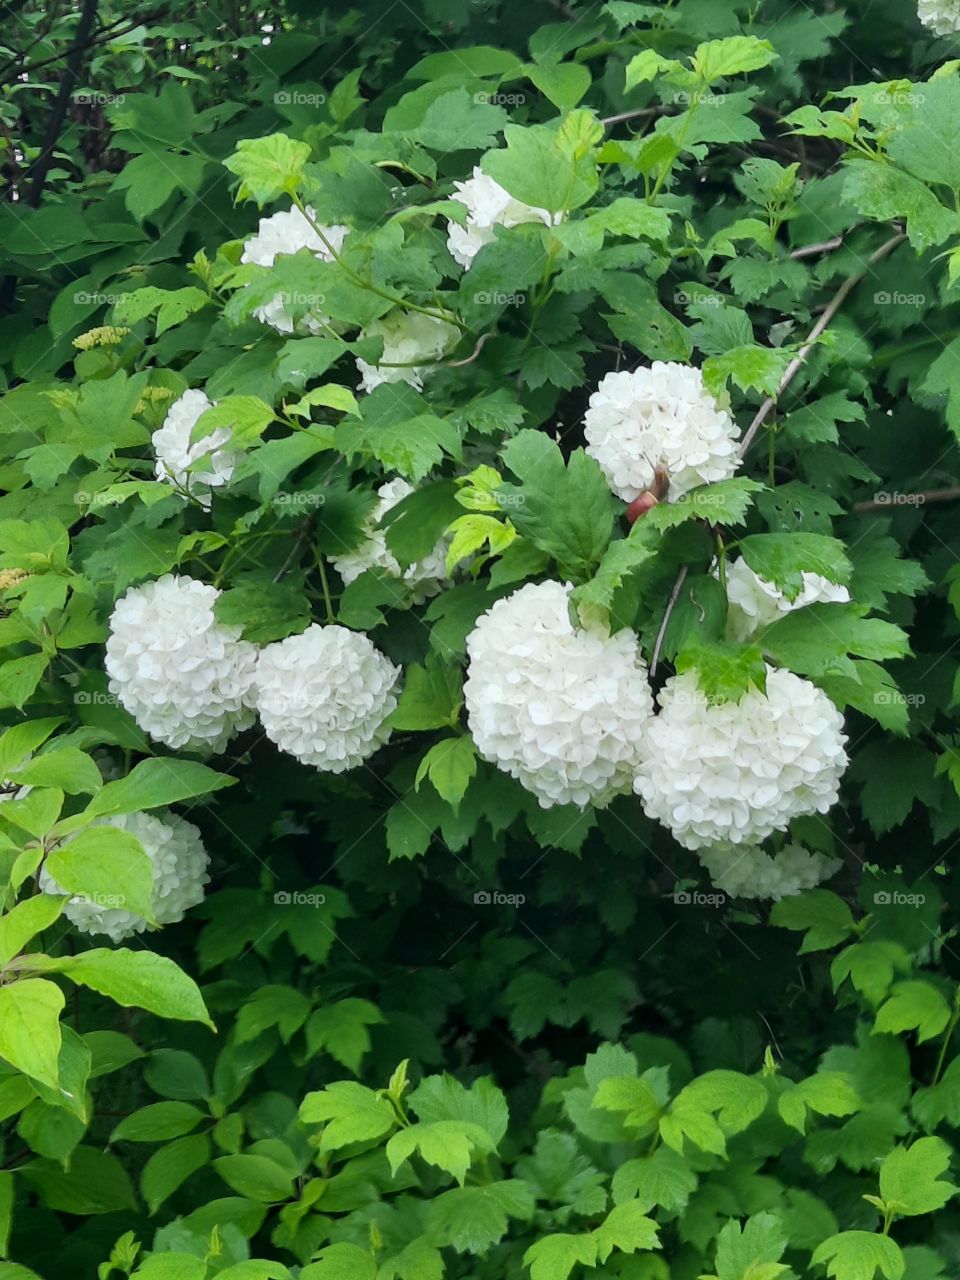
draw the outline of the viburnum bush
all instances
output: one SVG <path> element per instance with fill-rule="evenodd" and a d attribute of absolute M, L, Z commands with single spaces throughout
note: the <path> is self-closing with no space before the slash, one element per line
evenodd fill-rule
<path fill-rule="evenodd" d="M 960 1268 L 960 1224 L 951 1172 L 960 1122 L 957 700 L 960 315 L 960 78 L 955 4 L 736 2 L 459 4 L 332 11 L 301 3 L 196 15 L 79 5 L 67 16 L 11 3 L 2 243 L 0 442 L 0 1280 L 133 1276 L 146 1280 L 820 1280 L 941 1280 Z"/>

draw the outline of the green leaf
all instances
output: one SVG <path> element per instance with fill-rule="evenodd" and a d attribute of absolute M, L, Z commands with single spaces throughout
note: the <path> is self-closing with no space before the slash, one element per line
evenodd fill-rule
<path fill-rule="evenodd" d="M 643 524 L 653 529 L 665 531 L 692 519 L 706 520 L 711 524 L 736 525 L 742 523 L 753 501 L 752 495 L 764 489 L 762 483 L 743 477 L 735 477 L 689 491 L 675 502 L 659 504 L 644 516 Z"/>
<path fill-rule="evenodd" d="M 854 206 L 861 215 L 883 222 L 896 218 L 906 219 L 908 239 L 920 254 L 956 234 L 960 223 L 957 214 L 944 205 L 923 181 L 886 163 L 855 159 L 847 163 L 846 178 L 843 188 L 843 199 Z"/>
<path fill-rule="evenodd" d="M 611 1187 L 614 1203 L 619 1204 L 635 1198 L 645 1213 L 657 1206 L 661 1206 L 670 1212 L 682 1213 L 698 1184 L 698 1178 L 682 1155 L 668 1147 L 660 1146 L 649 1156 L 628 1161 L 620 1165 L 614 1174 Z"/>
<path fill-rule="evenodd" d="M 141 1175 L 141 1192 L 151 1214 L 156 1213 L 157 1209 L 195 1172 L 205 1167 L 210 1162 L 211 1144 L 207 1134 L 195 1134 L 180 1138 L 158 1149 L 147 1161 Z"/>
<path fill-rule="evenodd" d="M 308 144 L 290 138 L 281 132 L 260 138 L 240 140 L 233 155 L 224 161 L 224 166 L 241 179 L 238 194 L 239 199 L 253 198 L 260 207 L 284 194 L 293 196 L 302 182 L 304 166 L 310 157 L 311 149 Z"/>
<path fill-rule="evenodd" d="M 43 894 L 38 894 L 17 904 L 0 918 L 0 968 L 14 959 L 37 934 L 51 926 L 61 915 L 63 900 Z"/>
<path fill-rule="evenodd" d="M 213 1167 L 224 1181 L 238 1194 L 261 1203 L 276 1203 L 290 1199 L 293 1194 L 293 1178 L 290 1172 L 275 1161 L 263 1155 L 247 1154 L 224 1155 L 212 1161 Z"/>
<path fill-rule="evenodd" d="M 359 1074 L 361 1061 L 372 1045 L 368 1027 L 384 1023 L 384 1018 L 379 1009 L 369 1001 L 357 998 L 348 998 L 324 1006 L 312 1014 L 306 1026 L 307 1051 L 311 1057 L 324 1051 L 355 1074 Z"/>
<path fill-rule="evenodd" d="M 191 431 L 191 443 L 196 444 L 216 431 L 226 429 L 231 433 L 231 445 L 241 449 L 247 448 L 256 443 L 275 417 L 273 408 L 257 397 L 250 395 L 235 395 L 226 397 L 201 415 Z"/>
<path fill-rule="evenodd" d="M 418 791 L 422 781 L 427 777 L 442 798 L 456 811 L 477 771 L 476 747 L 469 736 L 461 735 L 443 739 L 428 750 L 419 764 L 415 779 L 415 786 Z"/>
<path fill-rule="evenodd" d="M 562 110 L 568 110 L 576 106 L 590 88 L 591 76 L 587 67 L 578 63 L 553 63 L 544 65 L 526 64 L 523 69 L 523 74 L 556 106 Z"/>
<path fill-rule="evenodd" d="M 803 573 L 819 574 L 831 582 L 843 585 L 850 581 L 852 566 L 846 554 L 843 543 L 836 539 L 813 533 L 797 531 L 790 533 L 769 533 L 747 536 L 740 541 L 740 554 L 759 577 L 774 584 L 781 589 L 789 600 L 794 600 L 803 588 Z"/>
<path fill-rule="evenodd" d="M 93 759 L 84 752 L 74 747 L 59 747 L 45 752 L 22 765 L 13 772 L 6 775 L 22 785 L 56 787 L 68 794 L 95 794 L 102 786 L 102 777 Z"/>
<path fill-rule="evenodd" d="M 504 130 L 506 148 L 486 153 L 480 166 L 513 196 L 524 203 L 556 213 L 578 208 L 593 197 L 598 185 L 597 168 L 590 145 L 569 146 L 560 131 L 544 125 L 524 126 L 509 123 Z"/>
<path fill-rule="evenodd" d="M 166 806 L 197 797 L 234 785 L 237 780 L 193 761 L 171 758 L 152 758 L 141 762 L 124 778 L 106 784 L 84 812 L 60 824 L 59 830 L 63 832 L 75 830 L 95 817 L 110 816 Z"/>
<path fill-rule="evenodd" d="M 704 83 L 711 84 L 719 79 L 761 69 L 779 58 L 769 41 L 752 36 L 733 36 L 728 38 L 700 43 L 694 52 L 692 62 L 694 70 Z"/>
<path fill-rule="evenodd" d="M 397 707 L 388 721 L 396 730 L 426 730 L 451 727 L 457 724 L 462 703 L 462 673 L 455 665 L 445 663 L 435 656 L 430 654 L 424 666 L 412 665 L 405 671 L 404 684 Z"/>
<path fill-rule="evenodd" d="M 764 1112 L 767 1102 L 767 1092 L 758 1080 L 733 1071 L 715 1070 L 700 1076 L 684 1087 L 672 1102 L 667 1113 L 660 1119 L 660 1131 L 665 1143 L 682 1155 L 684 1150 L 684 1141 L 688 1139 L 705 1151 L 722 1156 L 726 1149 L 725 1139 L 745 1129 Z"/>
<path fill-rule="evenodd" d="M 960 1189 L 939 1176 L 949 1168 L 952 1156 L 951 1148 L 940 1138 L 931 1136 L 920 1138 L 909 1147 L 897 1146 L 882 1162 L 879 1175 L 880 1193 L 888 1209 L 894 1209 L 899 1216 L 915 1216 L 934 1212 L 944 1206 Z"/>
<path fill-rule="evenodd" d="M 860 1107 L 859 1098 L 849 1078 L 842 1072 L 820 1072 L 794 1085 L 789 1085 L 778 1099 L 778 1110 L 782 1119 L 801 1133 L 805 1131 L 808 1110 L 825 1116 L 845 1116 L 855 1113 Z"/>
<path fill-rule="evenodd" d="M 777 665 L 784 666 L 802 675 L 817 677 L 835 672 L 839 663 L 849 655 L 879 661 L 906 656 L 909 652 L 909 638 L 899 626 L 877 618 L 865 618 L 857 604 L 812 604 L 788 614 L 765 629 L 757 639 L 767 656 Z"/>
<path fill-rule="evenodd" d="M 60 1014 L 64 1006 L 64 995 L 53 982 L 37 978 L 24 978 L 0 987 L 0 1056 L 20 1071 L 55 1090 L 59 1088 L 58 1061 L 61 1047 Z"/>
<path fill-rule="evenodd" d="M 825 1264 L 828 1275 L 838 1280 L 872 1280 L 878 1271 L 888 1280 L 901 1280 L 905 1269 L 904 1259 L 899 1247 L 891 1238 L 862 1231 L 846 1231 L 831 1237 L 820 1244 L 813 1252 L 812 1259 L 813 1264 Z"/>
<path fill-rule="evenodd" d="M 376 1280 L 379 1269 L 368 1251 L 350 1243 L 336 1243 L 323 1248 L 320 1252 L 318 1261 L 304 1268 L 300 1274 L 302 1280 Z"/>
<path fill-rule="evenodd" d="M 325 1127 L 321 1136 L 320 1150 L 333 1151 L 357 1142 L 371 1142 L 389 1133 L 396 1126 L 396 1116 L 390 1103 L 370 1089 L 354 1082 L 343 1081 L 333 1083 L 323 1090 L 307 1094 L 299 1109 L 300 1120 L 306 1123 L 323 1123 Z"/>
<path fill-rule="evenodd" d="M 806 931 L 800 950 L 801 954 L 833 947 L 855 931 L 854 921 L 847 904 L 835 894 L 827 890 L 815 889 L 782 900 L 774 904 L 770 918 L 772 924 L 796 931 Z"/>
<path fill-rule="evenodd" d="M 151 922 L 155 922 L 153 903 L 154 867 L 140 840 L 127 831 L 107 825 L 93 825 L 80 832 L 49 853 L 45 863 L 46 869 L 61 889 L 99 905 L 128 910 Z"/>
<path fill-rule="evenodd" d="M 178 1020 L 201 1022 L 215 1030 L 196 983 L 173 961 L 167 957 L 144 951 L 134 951 L 124 948 L 95 948 L 70 957 L 61 957 L 49 966 L 67 975 L 73 982 L 100 992 L 124 1007 L 138 1007 L 162 1017 Z"/>
<path fill-rule="evenodd" d="M 788 1245 L 788 1237 L 778 1213 L 763 1212 L 753 1215 L 743 1226 L 731 1219 L 718 1233 L 716 1255 L 716 1276 L 710 1280 L 763 1280 L 770 1280 L 789 1272 L 789 1268 L 779 1261 Z"/>
<path fill-rule="evenodd" d="M 676 668 L 679 674 L 691 670 L 696 672 L 699 687 L 710 700 L 727 701 L 738 701 L 751 689 L 765 691 L 766 667 L 760 650 L 756 645 L 744 646 L 715 642 L 706 643 L 695 639 L 692 644 L 680 652 L 676 660 Z"/>
<path fill-rule="evenodd" d="M 147 1105 L 125 1117 L 112 1131 L 110 1139 L 111 1143 L 121 1140 L 136 1142 L 158 1142 L 180 1137 L 193 1131 L 205 1117 L 205 1113 L 187 1102 L 167 1101 Z"/>
<path fill-rule="evenodd" d="M 510 506 L 511 521 L 523 535 L 555 559 L 563 572 L 583 579 L 599 563 L 612 534 L 615 509 L 612 496 L 597 463 L 580 449 L 573 452 L 565 466 L 559 446 L 542 432 L 524 430 L 513 437 L 501 451 L 506 463 L 521 482 L 521 486 L 503 485 L 498 492 Z"/>
<path fill-rule="evenodd" d="M 487 1131 L 478 1125 L 451 1120 L 438 1120 L 430 1122 L 414 1124 L 393 1135 L 387 1143 L 386 1152 L 394 1177 L 401 1165 L 416 1152 L 424 1161 L 451 1174 L 462 1186 L 475 1155 L 490 1152 L 494 1145 Z"/>
<path fill-rule="evenodd" d="M 873 1029 L 876 1034 L 882 1032 L 897 1034 L 909 1030 L 916 1030 L 919 1042 L 935 1038 L 944 1030 L 950 1019 L 950 1007 L 937 988 L 924 981 L 904 981 L 896 984 L 891 988 L 889 997 L 878 1011 Z"/>

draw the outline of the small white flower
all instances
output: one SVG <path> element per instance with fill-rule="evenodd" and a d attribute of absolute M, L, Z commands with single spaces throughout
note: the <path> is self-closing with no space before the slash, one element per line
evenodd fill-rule
<path fill-rule="evenodd" d="M 364 541 L 356 548 L 331 560 L 346 585 L 350 583 L 368 568 L 381 568 L 392 576 L 401 579 L 413 588 L 415 600 L 418 604 L 429 596 L 434 595 L 448 582 L 445 565 L 447 539 L 439 540 L 429 555 L 403 570 L 387 546 L 385 530 L 381 526 L 382 519 L 391 509 L 415 490 L 405 479 L 397 478 L 384 484 L 377 490 L 379 501 L 366 524 Z"/>
<path fill-rule="evenodd" d="M 747 642 L 763 628 L 796 609 L 815 603 L 844 603 L 850 600 L 848 589 L 818 574 L 802 571 L 802 589 L 792 601 L 774 584 L 759 577 L 742 556 L 726 568 L 726 588 L 729 605 L 727 623 L 728 637 L 738 643 Z"/>
<path fill-rule="evenodd" d="M 218 623 L 212 610 L 220 591 L 189 577 L 168 574 L 156 581 L 131 588 L 117 601 L 110 619 L 105 661 L 111 691 L 147 734 L 173 748 L 220 751 L 234 734 L 254 723 L 251 702 L 256 653 L 254 646 L 239 639 L 241 628 Z"/>
<path fill-rule="evenodd" d="M 614 796 L 629 792 L 653 718 L 653 701 L 636 635 L 627 628 L 612 635 L 572 623 L 570 616 L 570 585 L 551 581 L 538 584 L 530 583 L 495 603 L 480 617 L 466 644 L 469 660 L 464 696 L 471 733 L 481 756 L 518 780 L 546 808 L 559 804 L 606 805 Z"/>
<path fill-rule="evenodd" d="M 405 382 L 420 391 L 423 386 L 423 379 L 433 371 L 433 366 L 459 339 L 459 330 L 444 320 L 418 312 L 407 312 L 397 309 L 370 323 L 364 332 L 363 337 L 380 337 L 383 341 L 382 364 L 373 365 L 358 357 L 355 363 L 362 379 L 361 389 L 368 393 L 383 383 Z"/>
<path fill-rule="evenodd" d="M 136 812 L 97 820 L 93 825 L 108 825 L 125 830 L 139 840 L 153 865 L 152 907 L 157 924 L 164 925 L 179 922 L 190 908 L 200 903 L 204 897 L 209 859 L 197 827 L 168 811 L 159 816 Z M 115 942 L 142 932 L 150 926 L 145 919 L 123 907 L 121 895 L 105 895 L 97 899 L 81 896 L 71 897 L 65 905 L 63 914 L 84 934 L 106 934 Z M 41 872 L 40 885 L 44 892 L 58 896 L 66 893 L 44 868 Z"/>
<path fill-rule="evenodd" d="M 918 0 L 918 15 L 920 22 L 938 35 L 945 36 L 960 32 L 960 0 Z"/>
<path fill-rule="evenodd" d="M 401 672 L 364 635 L 337 625 L 312 625 L 303 633 L 269 645 L 260 651 L 256 671 L 256 705 L 266 735 L 282 750 L 323 771 L 339 773 L 357 766 L 389 739 L 391 730 L 383 724 L 398 704 L 395 687 Z"/>
<path fill-rule="evenodd" d="M 661 709 L 648 734 L 649 751 L 634 784 L 648 816 L 666 826 L 681 845 L 694 850 L 720 843 L 756 844 L 804 814 L 826 813 L 838 799 L 840 779 L 847 764 L 842 716 L 827 696 L 813 684 L 785 670 L 767 668 L 766 693 L 751 688 L 739 702 L 711 702 L 699 688 L 695 671 L 670 678 L 660 694 Z"/>
<path fill-rule="evenodd" d="M 713 885 L 731 898 L 778 900 L 788 896 L 794 896 L 827 880 L 841 868 L 840 860 L 809 851 L 796 844 L 789 844 L 772 857 L 757 846 L 737 846 L 726 844 L 699 849 L 697 855 L 710 876 Z"/>
<path fill-rule="evenodd" d="M 324 238 L 320 236 L 300 209 L 295 206 L 288 211 L 280 212 L 260 220 L 257 234 L 245 242 L 240 262 L 272 267 L 278 256 L 294 254 L 307 248 L 320 260 L 333 261 L 332 249 L 338 254 L 351 228 L 341 225 L 323 227 Z M 281 333 L 292 334 L 296 327 L 282 293 L 277 293 L 272 299 L 254 311 L 255 317 Z M 307 313 L 300 324 L 303 330 L 318 334 L 329 321 L 328 317 Z M 310 218 L 316 223 L 316 211 L 307 205 Z"/>
<path fill-rule="evenodd" d="M 459 265 L 468 270 L 481 248 L 495 239 L 495 226 L 512 227 L 525 223 L 541 222 L 548 226 L 559 222 L 561 214 L 552 215 L 548 210 L 531 206 L 513 198 L 502 186 L 475 166 L 472 177 L 464 182 L 454 182 L 456 193 L 450 198 L 466 207 L 467 213 L 466 226 L 448 220 L 448 249 Z"/>
<path fill-rule="evenodd" d="M 193 494 L 208 511 L 211 503 L 210 490 L 227 485 L 243 455 L 240 451 L 230 448 L 232 434 L 229 428 L 221 427 L 191 444 L 191 436 L 200 416 L 215 406 L 201 390 L 188 389 L 172 404 L 161 427 L 152 434 L 152 443 L 156 457 L 155 475 L 158 480 L 175 484 Z M 198 460 L 203 460 L 203 466 L 191 468 Z"/>
<path fill-rule="evenodd" d="M 585 420 L 586 452 L 597 460 L 612 490 L 627 503 L 653 487 L 658 466 L 665 468 L 669 478 L 668 501 L 673 502 L 697 486 L 731 477 L 739 465 L 737 454 L 738 428 L 728 413 L 720 407 L 706 389 L 699 369 L 677 363 L 655 361 L 652 366 L 606 374 L 590 398 Z"/>

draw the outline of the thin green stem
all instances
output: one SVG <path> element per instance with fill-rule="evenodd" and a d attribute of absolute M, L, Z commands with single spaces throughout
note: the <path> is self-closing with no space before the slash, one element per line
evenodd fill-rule
<path fill-rule="evenodd" d="M 323 228 L 309 212 L 301 198 L 295 194 L 293 198 L 295 204 L 318 236 L 329 254 L 349 279 L 359 287 L 376 295 L 402 309 L 414 311 L 451 324 L 464 331 L 466 327 L 455 314 L 444 309 L 439 311 L 415 303 L 391 291 L 382 289 L 371 281 L 365 279 L 350 267 L 330 241 Z"/>

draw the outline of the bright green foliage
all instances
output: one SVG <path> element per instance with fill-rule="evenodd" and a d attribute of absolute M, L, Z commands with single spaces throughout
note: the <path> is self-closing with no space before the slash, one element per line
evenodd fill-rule
<path fill-rule="evenodd" d="M 960 831 L 960 571 L 956 565 L 960 422 L 960 78 L 951 45 L 921 26 L 908 1 L 568 0 L 197 6 L 10 0 L 0 19 L 0 1280 L 800 1280 L 943 1280 L 959 1265 L 956 1150 L 960 1111 L 957 835 Z M 850 762 L 838 804 L 772 837 L 838 861 L 830 882 L 768 903 L 723 889 L 625 794 L 604 809 L 546 808 L 478 751 L 465 711 L 466 641 L 481 613 L 527 582 L 569 582 L 573 623 L 637 636 L 654 683 L 690 671 L 710 704 L 737 705 L 781 666 L 819 686 L 843 712 Z M 218 587 L 216 619 L 259 648 L 327 623 L 365 634 L 403 673 L 389 742 L 356 770 L 319 774 L 249 728 L 218 755 L 163 747 L 121 708 L 103 668 L 109 618 L 120 595 L 172 572 Z M 736 475 L 658 498 L 632 525 L 583 436 L 588 399 L 604 375 L 661 361 L 695 365 L 744 442 Z M 146 844 L 111 818 L 170 810 L 199 827 L 210 861 L 207 897 L 164 929 Z M 157 473 L 153 436 L 186 389 L 209 396 L 189 444 L 231 434 L 233 473 L 206 503 L 199 460 L 174 484 Z M 819 575 L 850 598 L 782 609 L 743 644 L 732 640 L 724 584 L 739 558 L 792 605 Z M 448 224 L 465 222 L 457 187 L 478 171 L 536 211 L 492 227 L 467 270 L 448 251 Z M 325 249 L 242 262 L 259 220 L 297 209 Z M 381 335 L 398 316 L 447 327 L 434 355 L 391 360 Z M 119 943 L 77 927 L 75 906 L 120 901 L 144 927 Z M 354 577 L 344 570 L 378 519 L 383 554 Z M 378 518 L 379 489 L 400 478 L 413 490 Z M 371 391 L 361 386 L 357 360 L 389 376 Z M 286 325 L 261 320 L 280 301 Z"/>

